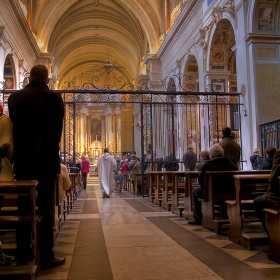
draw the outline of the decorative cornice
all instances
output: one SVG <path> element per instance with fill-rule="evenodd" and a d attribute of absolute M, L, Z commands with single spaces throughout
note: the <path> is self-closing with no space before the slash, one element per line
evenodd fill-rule
<path fill-rule="evenodd" d="M 41 53 L 33 34 L 29 27 L 20 5 L 19 1 L 5 1 L 7 6 L 10 10 L 10 14 L 14 16 L 13 17 L 12 19 L 17 27 L 18 31 L 22 34 L 22 38 L 26 38 L 25 42 L 28 47 L 29 47 L 30 51 L 33 54 L 38 57 Z"/>
<path fill-rule="evenodd" d="M 222 18 L 222 14 L 225 12 L 229 13 L 234 19 L 235 17 L 235 7 L 233 1 L 227 1 L 222 7 L 218 6 L 214 7 L 212 12 L 212 16 L 214 20 L 215 24 L 217 24 Z"/>
<path fill-rule="evenodd" d="M 279 44 L 280 42 L 280 35 L 266 34 L 256 34 L 248 33 L 250 34 L 246 37 L 245 38 L 246 43 L 247 41 L 247 45 L 249 45 L 253 43 L 264 43 L 268 44 L 270 43 L 275 44 Z"/>
<path fill-rule="evenodd" d="M 4 34 L 5 26 L 0 26 L 0 38 L 1 40 Z"/>

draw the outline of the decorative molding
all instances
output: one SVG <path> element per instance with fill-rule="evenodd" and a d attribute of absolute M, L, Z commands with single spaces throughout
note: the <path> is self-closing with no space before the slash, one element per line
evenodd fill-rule
<path fill-rule="evenodd" d="M 235 7 L 233 1 L 227 1 L 222 7 L 218 6 L 214 7 L 212 12 L 212 16 L 216 25 L 219 21 L 223 19 L 222 14 L 225 12 L 229 13 L 232 17 L 233 18 L 235 19 Z"/>
<path fill-rule="evenodd" d="M 4 34 L 5 26 L 0 26 L 0 40 Z"/>
<path fill-rule="evenodd" d="M 172 27 L 174 23 L 180 14 L 182 10 L 182 6 L 180 2 L 173 10 L 170 17 L 170 26 Z"/>
<path fill-rule="evenodd" d="M 27 19 L 28 12 L 26 6 L 20 1 L 19 1 L 21 8 L 26 19 Z"/>

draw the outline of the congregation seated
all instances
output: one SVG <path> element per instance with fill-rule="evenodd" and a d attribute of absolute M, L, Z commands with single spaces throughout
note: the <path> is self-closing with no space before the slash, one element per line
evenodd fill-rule
<path fill-rule="evenodd" d="M 198 178 L 199 186 L 192 190 L 193 212 L 193 219 L 188 221 L 189 224 L 201 224 L 203 215 L 201 209 L 201 201 L 198 200 L 199 197 L 203 199 L 204 195 L 204 188 L 206 171 L 233 171 L 238 170 L 237 166 L 231 162 L 228 158 L 224 156 L 224 150 L 219 144 L 215 144 L 210 147 L 210 160 L 206 161 L 204 165 L 202 166 L 201 171 Z M 218 186 L 222 189 L 228 188 L 229 189 L 234 189 L 234 181 L 228 183 L 226 186 L 224 185 Z M 220 205 L 220 216 L 226 216 L 226 205 Z"/>
<path fill-rule="evenodd" d="M 276 151 L 275 147 L 267 147 L 265 151 L 266 158 L 263 160 L 260 158 L 258 158 L 258 166 L 259 164 L 258 170 L 271 170 L 272 166 L 273 158 Z"/>

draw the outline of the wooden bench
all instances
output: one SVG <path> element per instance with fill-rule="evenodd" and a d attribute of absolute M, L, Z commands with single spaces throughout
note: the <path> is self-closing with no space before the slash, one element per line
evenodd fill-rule
<path fill-rule="evenodd" d="M 40 266 L 39 239 L 39 234 L 38 225 L 41 218 L 36 215 L 36 199 L 37 195 L 36 190 L 37 184 L 37 180 L 30 180 L 28 181 L 4 181 L 0 182 L 0 196 L 3 196 L 3 201 L 0 214 L 0 229 L 8 233 L 12 230 L 16 230 L 21 225 L 30 227 L 31 241 L 31 247 L 35 257 L 34 264 L 31 266 L 15 266 L 9 267 L 10 272 L 4 267 L 0 267 L 0 279 L 33 279 L 35 276 L 35 272 L 38 273 Z M 28 211 L 25 213 L 21 213 L 17 211 L 18 207 L 18 196 L 29 197 L 28 204 L 25 208 Z"/>
<path fill-rule="evenodd" d="M 63 201 L 62 204 L 59 200 L 60 195 L 59 192 L 59 175 L 57 175 L 55 188 L 54 207 L 54 220 L 53 224 L 56 235 L 60 231 L 62 223 L 62 222 L 66 220 L 66 214 L 67 212 L 66 207 L 66 203 L 64 206 L 64 201 L 67 201 L 66 196 L 66 192 L 65 192 Z M 64 213 L 64 209 L 65 207 L 65 211 Z M 64 219 L 61 218 L 64 217 Z"/>
<path fill-rule="evenodd" d="M 172 176 L 173 176 L 172 180 L 173 184 L 172 183 L 171 203 L 171 211 L 181 217 L 185 207 L 184 202 L 185 185 L 186 185 L 185 181 L 185 177 L 186 171 L 174 171 Z"/>
<path fill-rule="evenodd" d="M 220 188 L 223 184 L 226 190 L 226 185 L 228 185 L 228 182 L 234 182 L 234 175 L 238 175 L 261 174 L 266 174 L 270 172 L 266 170 L 258 171 L 251 170 L 249 171 L 207 171 L 206 174 L 204 190 L 204 197 L 205 198 L 201 199 L 202 205 L 202 214 L 203 212 L 202 226 L 206 228 L 210 229 L 217 233 L 219 233 L 222 225 L 230 223 L 229 219 L 226 219 L 215 217 L 215 206 L 228 200 L 236 200 L 236 196 L 234 188 L 234 183 L 231 190 L 223 191 L 221 189 L 217 189 L 217 185 Z"/>
<path fill-rule="evenodd" d="M 36 276 L 36 272 L 37 266 L 35 265 L 22 265 L 20 266 L 0 266 L 0 279 L 7 280 L 35 280 Z"/>
<path fill-rule="evenodd" d="M 266 208 L 265 210 L 264 208 L 266 219 L 266 227 L 269 233 L 270 242 L 270 246 L 267 254 L 267 258 L 275 262 L 280 263 L 280 209 L 274 209 Z"/>
<path fill-rule="evenodd" d="M 236 198 L 234 200 L 230 200 L 226 201 L 230 223 L 229 240 L 233 242 L 238 243 L 251 250 L 254 245 L 259 245 L 268 243 L 268 237 L 261 224 L 254 231 L 251 223 L 255 222 L 259 222 L 258 216 L 256 217 L 253 205 L 254 198 L 263 194 L 267 191 L 268 187 L 268 180 L 270 176 L 270 171 L 253 171 L 253 173 L 248 174 L 244 174 L 234 175 L 235 181 Z M 248 228 L 248 230 L 246 226 L 249 224 Z"/>
<path fill-rule="evenodd" d="M 200 171 L 186 171 L 185 174 L 185 181 L 184 200 L 184 211 L 183 216 L 188 219 L 192 219 L 193 218 L 192 201 L 192 189 L 196 187 L 198 187 L 198 182 L 197 180 L 200 173 Z"/>
<path fill-rule="evenodd" d="M 163 172 L 163 182 L 162 199 L 162 207 L 170 212 L 172 203 L 171 200 L 171 199 L 173 180 L 173 175 L 174 171 L 167 171 Z"/>
<path fill-rule="evenodd" d="M 80 179 L 80 174 L 78 173 L 69 173 L 69 175 L 71 182 L 71 187 L 66 191 L 67 201 L 67 212 L 69 215 L 70 210 L 73 207 L 75 198 L 75 194 L 78 195 L 77 191 L 78 185 L 78 183 Z"/>
<path fill-rule="evenodd" d="M 126 192 L 128 190 L 127 186 L 128 180 L 128 174 L 123 174 L 124 180 L 123 187 L 125 190 Z"/>
<path fill-rule="evenodd" d="M 151 172 L 153 177 L 154 175 L 154 185 L 153 183 L 154 189 L 154 203 L 159 206 L 161 206 L 162 202 L 162 194 L 164 182 L 164 172 L 162 171 L 151 171 L 150 174 Z"/>
<path fill-rule="evenodd" d="M 155 197 L 155 182 L 156 178 L 155 180 L 155 175 L 154 171 L 150 171 L 148 174 L 148 182 L 149 194 L 150 202 L 152 202 L 153 204 Z"/>

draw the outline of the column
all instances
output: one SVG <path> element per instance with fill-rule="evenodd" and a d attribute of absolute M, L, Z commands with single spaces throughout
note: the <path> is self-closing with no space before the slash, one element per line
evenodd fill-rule
<path fill-rule="evenodd" d="M 85 136 L 85 114 L 81 114 L 80 125 L 80 131 L 81 147 L 81 154 L 84 154 L 86 150 L 86 146 L 84 145 L 86 145 Z"/>
<path fill-rule="evenodd" d="M 116 117 L 116 152 L 118 156 L 120 155 L 122 151 L 121 150 L 121 116 L 120 105 L 117 105 L 117 107 L 115 111 Z"/>
<path fill-rule="evenodd" d="M 112 112 L 108 113 L 107 115 L 106 124 L 107 122 L 106 129 L 106 143 L 107 147 L 111 153 L 116 151 L 113 150 L 114 145 L 113 147 L 113 132 L 112 128 L 113 116 Z"/>
<path fill-rule="evenodd" d="M 106 118 L 105 116 L 101 116 L 101 138 L 102 146 L 103 150 L 105 148 L 107 143 L 106 142 Z M 102 152 L 103 154 L 103 151 Z"/>

